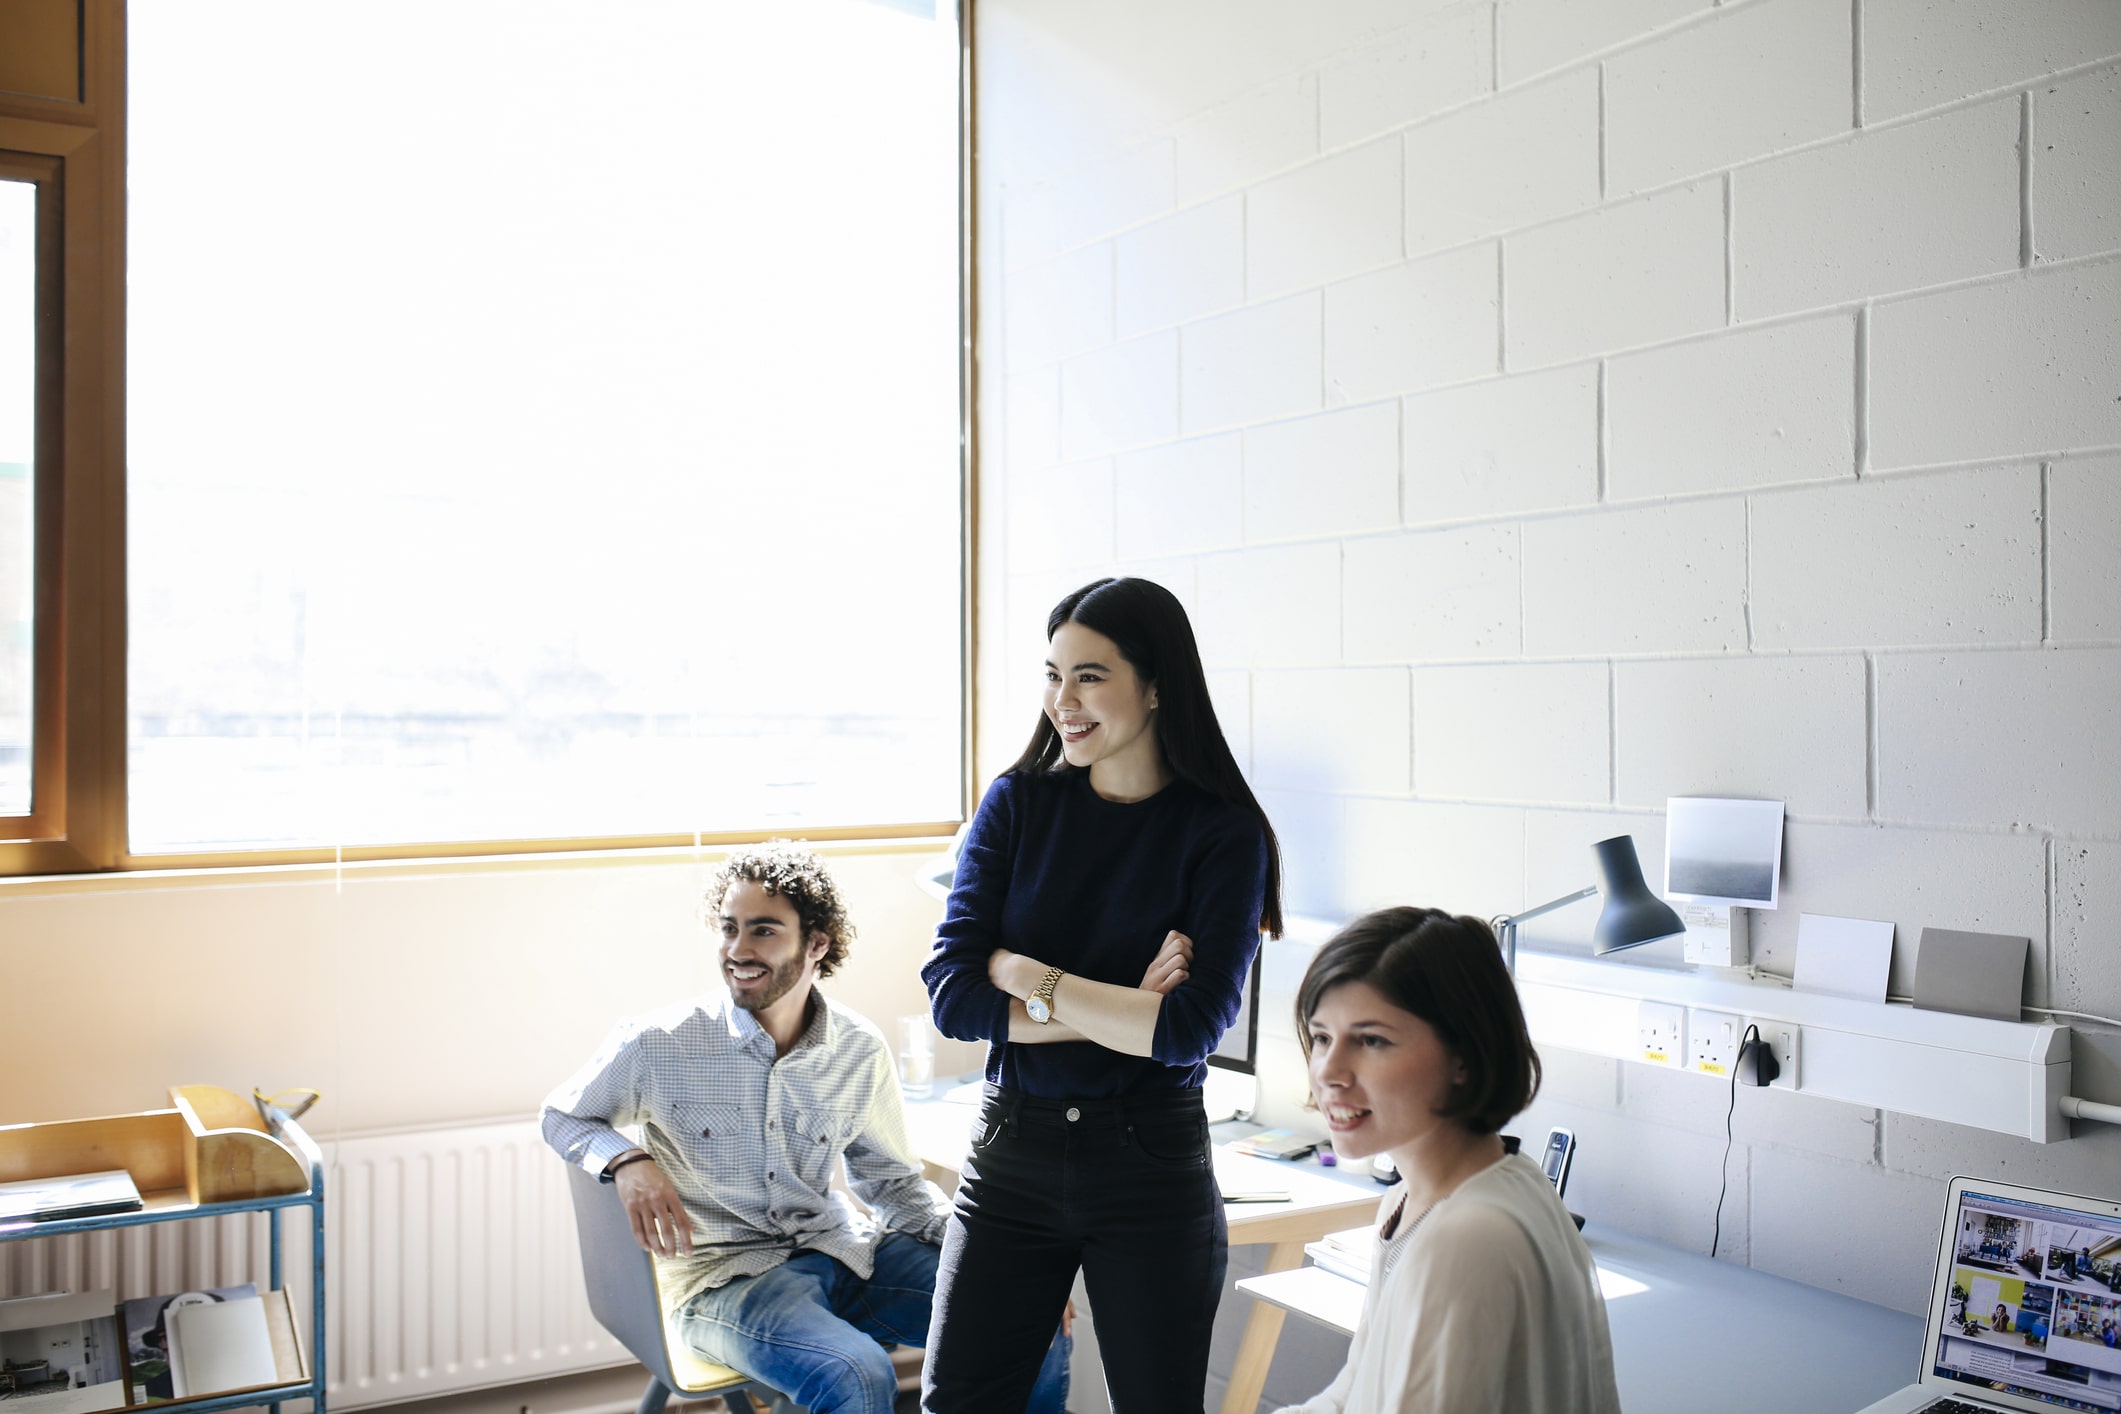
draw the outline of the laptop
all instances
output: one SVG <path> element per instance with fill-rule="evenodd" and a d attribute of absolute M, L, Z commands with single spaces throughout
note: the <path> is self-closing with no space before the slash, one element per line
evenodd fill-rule
<path fill-rule="evenodd" d="M 1961 1411 L 2121 1411 L 2121 1203 L 1960 1176 L 1950 1182 L 1918 1382 L 1866 1407 L 1861 1414 L 1957 1414 Z"/>

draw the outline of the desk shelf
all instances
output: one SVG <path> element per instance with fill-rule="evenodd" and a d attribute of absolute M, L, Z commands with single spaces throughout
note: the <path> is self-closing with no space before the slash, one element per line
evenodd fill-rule
<path fill-rule="evenodd" d="M 324 1162 L 320 1148 L 293 1119 L 281 1118 L 269 1128 L 249 1100 L 214 1086 L 171 1087 L 171 1108 L 119 1116 L 0 1127 L 0 1183 L 123 1168 L 130 1173 L 144 1201 L 140 1210 L 92 1217 L 0 1225 L 0 1243 L 256 1212 L 269 1213 L 269 1291 L 267 1311 L 281 1373 L 298 1375 L 269 1385 L 153 1404 L 157 1414 L 212 1414 L 225 1410 L 269 1405 L 276 1413 L 282 1400 L 310 1399 L 316 1414 L 326 1411 L 325 1209 Z M 283 1284 L 280 1216 L 288 1208 L 311 1208 L 312 1280 L 309 1351 L 303 1353 Z"/>

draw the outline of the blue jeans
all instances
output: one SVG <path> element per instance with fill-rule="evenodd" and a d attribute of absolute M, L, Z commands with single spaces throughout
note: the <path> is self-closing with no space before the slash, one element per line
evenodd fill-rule
<path fill-rule="evenodd" d="M 772 1270 L 699 1293 L 675 1315 L 675 1325 L 688 1346 L 701 1357 L 731 1367 L 779 1391 L 815 1414 L 891 1414 L 897 1397 L 896 1373 L 880 1342 L 925 1347 L 940 1249 L 905 1234 L 890 1231 L 877 1243 L 873 1276 L 866 1281 L 830 1255 L 804 1250 Z M 1057 1336 L 1048 1350 L 1025 1414 L 1064 1414 L 1071 1339 Z"/>

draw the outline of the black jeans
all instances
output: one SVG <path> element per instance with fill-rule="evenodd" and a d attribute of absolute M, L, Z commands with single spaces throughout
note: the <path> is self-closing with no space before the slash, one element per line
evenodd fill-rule
<path fill-rule="evenodd" d="M 1227 1227 L 1215 1177 L 1201 1092 L 1192 1089 L 1105 1100 L 1055 1101 L 988 1086 L 943 1246 L 923 1382 L 923 1410 L 930 1414 L 1009 1414 L 1023 1408 L 1079 1268 L 1084 1278 L 1111 1400 L 1116 1414 L 1176 1414 L 1203 1409 L 1211 1331 L 1227 1265 Z"/>

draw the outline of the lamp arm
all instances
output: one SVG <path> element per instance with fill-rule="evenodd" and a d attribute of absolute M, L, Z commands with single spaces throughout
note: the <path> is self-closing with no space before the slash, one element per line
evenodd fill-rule
<path fill-rule="evenodd" d="M 1505 915 L 1492 920 L 1491 926 L 1495 929 L 1510 975 L 1515 976 L 1518 925 L 1522 922 L 1594 896 L 1600 892 L 1599 886 L 1595 884 L 1578 891 L 1513 915 Z"/>

